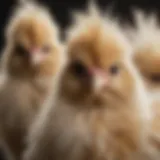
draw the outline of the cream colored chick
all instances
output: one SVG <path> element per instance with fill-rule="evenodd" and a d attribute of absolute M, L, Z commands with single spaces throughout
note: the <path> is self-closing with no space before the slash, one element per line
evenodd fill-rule
<path fill-rule="evenodd" d="M 159 127 L 160 121 L 160 117 L 159 119 L 160 113 L 160 100 L 159 102 L 160 96 L 160 29 L 157 18 L 154 14 L 151 14 L 147 16 L 144 12 L 135 10 L 134 13 L 135 24 L 136 24 L 135 28 L 130 28 L 128 34 L 130 36 L 134 49 L 134 61 L 138 68 L 147 87 L 150 94 L 150 97 L 152 97 L 152 108 L 151 108 L 153 115 L 152 123 L 151 124 L 149 134 L 150 132 L 150 136 L 148 137 L 150 144 L 151 144 L 149 148 L 145 153 L 147 156 L 142 158 L 146 160 L 149 157 L 154 160 L 156 159 L 158 160 L 160 156 L 159 151 L 160 153 L 160 125 Z"/>
<path fill-rule="evenodd" d="M 59 82 L 58 90 L 56 93 L 56 97 L 51 96 L 49 100 L 44 107 L 45 108 L 37 120 L 30 135 L 28 149 L 24 156 L 24 160 L 110 160 L 128 160 L 133 157 L 138 150 L 140 150 L 146 137 L 147 125 L 150 118 L 150 114 L 144 86 L 138 73 L 132 63 L 132 50 L 127 40 L 114 20 L 109 18 L 105 21 L 101 16 L 96 9 L 91 7 L 87 14 L 79 14 L 69 32 L 68 37 L 67 46 L 68 60 L 61 74 Z"/>
<path fill-rule="evenodd" d="M 36 114 L 40 109 L 41 105 L 48 94 L 51 87 L 52 83 L 51 83 L 58 73 L 61 65 L 62 47 L 59 41 L 58 36 L 58 30 L 56 24 L 53 22 L 49 12 L 44 7 L 37 4 L 30 3 L 26 3 L 17 7 L 14 14 L 9 22 L 8 27 L 6 33 L 6 44 L 3 55 L 2 60 L 2 65 L 3 71 L 8 75 L 0 91 L 0 125 L 2 132 L 2 137 L 15 157 L 19 160 L 25 145 L 25 138 L 31 123 L 32 123 Z"/>
<path fill-rule="evenodd" d="M 147 15 L 141 11 L 136 11 L 134 12 L 134 16 L 136 27 L 131 29 L 130 29 L 129 33 L 134 49 L 135 54 L 134 59 L 134 60 L 142 75 L 150 91 L 160 90 L 160 26 L 159 28 L 157 17 L 153 14 Z"/>

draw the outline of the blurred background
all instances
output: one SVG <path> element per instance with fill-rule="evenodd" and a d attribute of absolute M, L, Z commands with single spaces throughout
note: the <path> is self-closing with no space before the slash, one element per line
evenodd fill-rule
<path fill-rule="evenodd" d="M 158 15 L 160 15 L 160 1 L 158 0 L 96 0 L 97 4 L 103 9 L 106 9 L 106 7 L 111 5 L 113 8 L 113 13 L 117 16 L 123 21 L 127 21 L 132 22 L 131 11 L 132 8 L 135 7 L 141 8 L 146 11 L 148 12 L 153 11 L 153 12 L 157 12 Z M 88 0 L 36 0 L 44 4 L 49 7 L 55 18 L 60 26 L 62 30 L 68 25 L 71 19 L 71 11 L 77 9 L 83 9 L 87 6 Z M 18 0 L 1 0 L 0 11 L 1 12 L 0 17 L 0 47 L 1 49 L 4 43 L 4 28 L 11 13 Z"/>

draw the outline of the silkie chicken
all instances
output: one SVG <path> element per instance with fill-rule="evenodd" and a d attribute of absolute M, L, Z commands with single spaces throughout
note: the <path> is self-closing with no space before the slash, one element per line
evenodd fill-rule
<path fill-rule="evenodd" d="M 49 94 L 52 85 L 52 81 L 56 81 L 56 77 L 58 74 L 61 64 L 63 49 L 62 45 L 59 39 L 57 24 L 53 21 L 48 9 L 36 3 L 26 2 L 27 3 L 20 4 L 15 10 L 7 26 L 6 33 L 6 42 L 2 59 L 2 72 L 6 74 L 6 79 L 1 86 L 0 93 L 0 129 L 2 133 L 0 138 L 4 140 L 7 146 L 15 158 L 16 160 L 21 159 L 21 155 L 24 149 L 26 144 L 25 139 L 27 135 L 30 125 L 34 120 L 34 118 L 39 111 L 41 107 L 41 105 Z"/>
<path fill-rule="evenodd" d="M 147 97 L 144 85 L 132 61 L 132 48 L 115 20 L 109 16 L 106 21 L 96 7 L 91 5 L 86 14 L 81 13 L 77 14 L 73 25 L 68 32 L 66 46 L 66 50 L 68 58 L 59 78 L 59 82 L 57 92 L 53 92 L 48 99 L 42 111 L 33 125 L 29 137 L 29 144 L 24 156 L 24 160 L 109 160 L 128 160 L 134 156 L 140 150 L 146 145 L 145 141 L 148 131 L 148 124 L 151 118 L 149 107 L 150 103 Z"/>

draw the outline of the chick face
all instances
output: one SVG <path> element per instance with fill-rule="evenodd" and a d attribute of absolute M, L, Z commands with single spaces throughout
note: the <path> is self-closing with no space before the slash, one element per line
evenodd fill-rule
<path fill-rule="evenodd" d="M 132 74 L 128 68 L 126 62 L 126 55 L 128 55 L 130 51 L 128 45 L 120 41 L 119 37 L 112 32 L 108 31 L 104 31 L 102 28 L 96 27 L 94 25 L 84 31 L 74 38 L 69 42 L 68 52 L 69 56 L 69 61 L 63 76 L 62 81 L 62 88 L 63 92 L 68 99 L 73 100 L 81 102 L 89 102 L 95 104 L 102 104 L 111 103 L 115 101 L 115 100 L 120 101 L 126 100 L 133 90 L 134 85 L 133 78 Z"/>
<path fill-rule="evenodd" d="M 51 75 L 55 73 L 56 72 L 59 65 L 59 58 L 60 46 L 57 42 L 58 37 L 56 37 L 57 35 L 52 23 L 50 19 L 43 19 L 46 17 L 43 17 L 37 13 L 37 16 L 36 14 L 36 10 L 34 14 L 31 12 L 32 13 L 28 13 L 28 15 L 22 16 L 17 20 L 14 21 L 10 30 L 9 40 L 7 46 L 8 44 L 9 51 L 8 56 L 9 54 L 8 61 L 8 72 L 11 74 L 21 76 L 26 76 L 30 75 L 31 76 L 40 74 Z"/>
<path fill-rule="evenodd" d="M 155 50 L 155 47 L 149 47 L 151 48 L 143 49 L 141 50 L 136 53 L 134 57 L 135 64 L 136 64 L 142 75 L 146 84 L 149 89 L 160 89 L 160 50 Z"/>

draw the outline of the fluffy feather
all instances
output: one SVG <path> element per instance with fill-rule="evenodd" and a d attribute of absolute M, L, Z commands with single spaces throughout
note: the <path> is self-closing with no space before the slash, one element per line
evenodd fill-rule
<path fill-rule="evenodd" d="M 150 135 L 149 139 L 151 147 L 150 146 L 151 150 L 150 153 L 153 158 L 153 159 L 158 160 L 160 156 L 160 98 L 159 100 L 160 96 L 160 93 L 156 92 L 158 93 L 151 93 L 152 101 L 152 107 L 153 117 L 150 130 Z"/>

